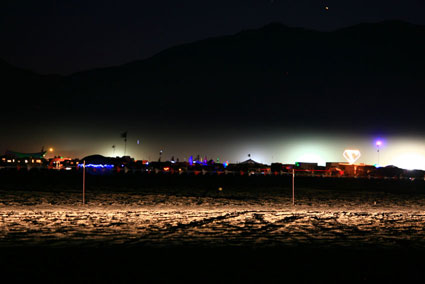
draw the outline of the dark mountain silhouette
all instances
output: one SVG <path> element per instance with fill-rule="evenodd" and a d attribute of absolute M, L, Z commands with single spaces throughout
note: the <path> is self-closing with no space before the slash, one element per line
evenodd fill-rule
<path fill-rule="evenodd" d="M 42 109 L 49 103 L 53 106 L 54 104 L 50 101 L 58 91 L 63 86 L 62 77 L 58 75 L 39 75 L 31 71 L 15 67 L 0 59 L 1 97 L 1 103 L 4 107 L 2 113 L 8 116 L 15 113 L 17 118 L 25 118 L 25 114 L 35 112 L 41 113 Z"/>
<path fill-rule="evenodd" d="M 373 24 L 362 24 L 332 32 L 321 32 L 299 28 L 293 28 L 274 23 L 257 30 L 247 30 L 234 35 L 208 39 L 167 49 L 148 59 L 137 61 L 120 66 L 86 71 L 62 78 L 46 78 L 21 70 L 14 70 L 11 81 L 37 85 L 37 92 L 44 92 L 45 100 L 55 102 L 51 107 L 64 105 L 75 113 L 86 115 L 125 116 L 133 121 L 142 120 L 175 123 L 200 123 L 208 125 L 230 124 L 236 126 L 260 125 L 286 127 L 300 127 L 346 128 L 362 130 L 414 130 L 420 128 L 425 118 L 421 103 L 425 92 L 425 27 L 397 21 L 389 21 Z M 45 93 L 47 79 L 53 83 Z"/>

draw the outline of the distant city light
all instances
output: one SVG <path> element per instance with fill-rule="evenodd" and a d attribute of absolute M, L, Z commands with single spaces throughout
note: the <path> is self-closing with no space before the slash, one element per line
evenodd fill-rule
<path fill-rule="evenodd" d="M 320 155 L 313 153 L 305 153 L 297 158 L 296 161 L 296 162 L 309 163 L 316 163 L 319 165 L 326 165 L 326 160 Z"/>
<path fill-rule="evenodd" d="M 107 168 L 109 169 L 114 168 L 114 165 L 104 164 L 86 164 L 85 167 L 87 168 Z M 81 163 L 79 166 L 82 167 L 84 167 Z"/>
<path fill-rule="evenodd" d="M 353 164 L 360 158 L 361 154 L 359 150 L 352 150 L 348 149 L 343 152 L 344 159 L 345 158 L 348 162 L 349 164 Z"/>
<path fill-rule="evenodd" d="M 403 153 L 394 157 L 391 161 L 391 165 L 392 164 L 398 167 L 410 170 L 419 169 L 425 169 L 425 156 L 420 153 L 411 152 L 407 153 Z"/>
<path fill-rule="evenodd" d="M 49 152 L 53 152 L 55 150 L 53 148 L 49 148 Z"/>

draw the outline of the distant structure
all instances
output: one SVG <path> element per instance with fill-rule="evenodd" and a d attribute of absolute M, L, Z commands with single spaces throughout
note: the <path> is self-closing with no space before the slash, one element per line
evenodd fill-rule
<path fill-rule="evenodd" d="M 6 167 L 17 168 L 17 169 L 24 168 L 30 169 L 31 168 L 40 168 L 45 167 L 47 162 L 45 158 L 47 151 L 44 151 L 44 146 L 40 152 L 34 153 L 25 153 L 8 150 L 6 151 L 4 156 L 1 156 L 0 164 L 0 168 Z"/>
<path fill-rule="evenodd" d="M 5 152 L 5 156 L 9 158 L 22 159 L 28 158 L 29 159 L 43 159 L 46 155 L 47 151 L 43 151 L 45 150 L 43 148 L 42 151 L 35 153 L 24 153 L 8 150 Z"/>
<path fill-rule="evenodd" d="M 127 139 L 128 131 L 126 131 L 121 134 L 121 138 L 123 138 L 125 143 L 124 152 L 124 156 L 126 155 L 126 151 Z"/>
<path fill-rule="evenodd" d="M 262 165 L 262 164 L 255 161 L 251 159 L 249 159 L 240 163 L 242 165 Z M 251 156 L 249 155 L 248 155 L 249 157 Z"/>
<path fill-rule="evenodd" d="M 163 152 L 161 149 L 158 161 L 136 160 L 130 156 L 114 157 L 107 157 L 100 155 L 92 155 L 79 159 L 56 156 L 48 159 L 44 158 L 47 152 L 43 150 L 36 153 L 24 153 L 8 150 L 0 159 L 0 171 L 48 170 L 67 171 L 80 171 L 84 168 L 88 174 L 97 175 L 123 173 L 129 173 L 194 176 L 199 175 L 267 176 L 292 176 L 295 172 L 296 176 L 308 178 L 312 177 L 329 178 L 357 178 L 408 179 L 412 182 L 416 179 L 425 180 L 425 170 L 412 170 L 402 169 L 394 166 L 378 167 L 361 163 L 355 165 L 355 161 L 360 155 L 356 149 L 346 152 L 348 162 L 327 162 L 325 166 L 307 162 L 296 162 L 292 164 L 273 163 L 270 165 L 257 162 L 250 157 L 246 160 L 239 163 L 219 162 L 218 157 L 216 162 L 212 159 L 208 160 L 206 156 L 202 160 L 201 155 L 197 155 L 195 160 L 192 155 L 184 162 L 173 156 L 168 161 L 161 161 Z"/>
<path fill-rule="evenodd" d="M 250 158 L 249 159 L 240 163 L 236 164 L 230 164 L 226 165 L 226 170 L 228 171 L 232 171 L 237 172 L 242 175 L 247 174 L 247 175 L 264 174 L 268 174 L 271 172 L 270 167 L 264 164 L 257 162 Z"/>
<path fill-rule="evenodd" d="M 354 164 L 361 156 L 361 154 L 359 150 L 352 150 L 348 149 L 344 151 L 343 154 L 344 157 L 350 165 Z"/>
<path fill-rule="evenodd" d="M 319 168 L 318 163 L 302 162 L 297 162 L 294 164 L 294 168 L 296 169 L 309 170 L 315 170 Z"/>

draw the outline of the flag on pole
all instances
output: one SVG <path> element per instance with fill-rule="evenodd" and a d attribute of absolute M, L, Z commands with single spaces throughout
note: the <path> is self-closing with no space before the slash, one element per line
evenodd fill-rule
<path fill-rule="evenodd" d="M 125 145 L 124 150 L 124 157 L 126 154 L 126 150 L 127 136 L 128 131 L 125 131 L 125 132 L 121 134 L 121 138 L 124 138 Z"/>

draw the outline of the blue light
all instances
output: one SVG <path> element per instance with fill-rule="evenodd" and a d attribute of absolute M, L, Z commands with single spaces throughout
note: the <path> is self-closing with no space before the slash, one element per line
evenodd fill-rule
<path fill-rule="evenodd" d="M 378 148 L 380 148 L 386 146 L 387 142 L 386 144 L 387 141 L 384 139 L 379 137 L 374 140 L 374 145 Z"/>
<path fill-rule="evenodd" d="M 190 156 L 189 159 L 188 163 L 189 161 L 189 165 L 191 165 L 192 167 L 193 163 L 193 156 Z"/>
<path fill-rule="evenodd" d="M 86 164 L 85 167 L 88 168 L 105 168 L 109 169 L 114 168 L 114 165 L 104 164 Z M 83 167 L 85 166 L 81 164 L 78 166 Z"/>

